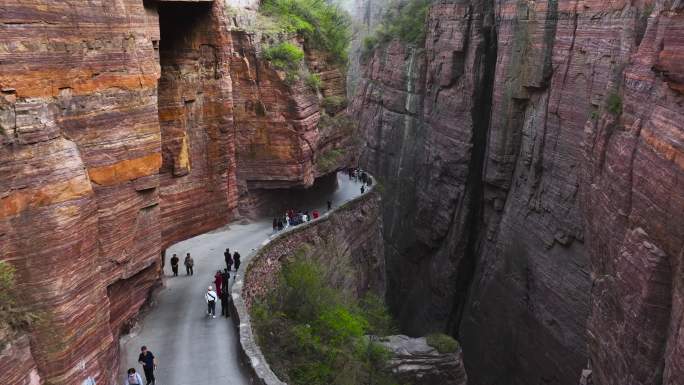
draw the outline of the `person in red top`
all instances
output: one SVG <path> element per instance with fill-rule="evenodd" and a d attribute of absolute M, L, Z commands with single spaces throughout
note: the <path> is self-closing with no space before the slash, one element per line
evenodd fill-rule
<path fill-rule="evenodd" d="M 320 215 L 318 211 L 316 210 L 315 209 L 312 213 L 312 215 L 313 219 L 317 219 L 319 216 Z"/>
<path fill-rule="evenodd" d="M 219 293 L 221 293 L 221 289 L 223 281 L 222 275 L 220 271 L 217 271 L 214 278 L 215 278 L 214 283 L 216 288 L 216 292 Z M 222 294 L 218 294 L 219 296 Z"/>

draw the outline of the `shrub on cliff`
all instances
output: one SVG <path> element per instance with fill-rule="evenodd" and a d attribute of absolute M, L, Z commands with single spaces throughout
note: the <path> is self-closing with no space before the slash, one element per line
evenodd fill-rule
<path fill-rule="evenodd" d="M 372 375 L 374 385 L 395 383 L 382 369 L 388 356 L 386 349 L 365 336 L 370 332 L 386 329 L 387 320 L 391 320 L 383 303 L 377 298 L 364 301 L 372 303 L 366 307 L 325 283 L 326 274 L 325 266 L 299 257 L 284 266 L 277 285 L 262 302 L 253 305 L 251 311 L 258 342 L 273 369 L 283 381 L 293 384 L 367 384 Z M 373 314 L 368 313 L 369 307 Z"/>
<path fill-rule="evenodd" d="M 31 312 L 19 302 L 20 293 L 16 287 L 15 278 L 15 271 L 12 265 L 4 261 L 0 261 L 0 340 L 2 340 L 3 335 L 11 330 L 22 330 L 28 328 L 33 322 L 37 320 L 37 315 Z"/>
<path fill-rule="evenodd" d="M 296 33 L 304 37 L 307 44 L 313 48 L 327 52 L 332 60 L 341 63 L 347 63 L 347 51 L 351 38 L 350 26 L 351 20 L 348 14 L 337 6 L 324 0 L 264 0 L 261 5 L 261 12 L 276 19 L 282 30 L 288 33 Z"/>
<path fill-rule="evenodd" d="M 267 47 L 263 50 L 263 57 L 271 62 L 277 68 L 285 70 L 296 70 L 304 58 L 304 53 L 300 48 L 293 44 L 288 42 L 282 42 L 276 45 Z"/>
<path fill-rule="evenodd" d="M 382 19 L 381 23 L 371 35 L 365 37 L 363 41 L 361 57 L 366 60 L 377 47 L 390 41 L 396 39 L 408 44 L 422 45 L 425 38 L 425 29 L 427 13 L 431 0 L 409 0 L 405 1 L 394 1 L 388 5 Z"/>
<path fill-rule="evenodd" d="M 426 340 L 427 344 L 435 348 L 438 352 L 443 354 L 448 353 L 453 353 L 457 351 L 459 346 L 458 342 L 450 336 L 442 333 L 434 333 L 426 336 Z"/>

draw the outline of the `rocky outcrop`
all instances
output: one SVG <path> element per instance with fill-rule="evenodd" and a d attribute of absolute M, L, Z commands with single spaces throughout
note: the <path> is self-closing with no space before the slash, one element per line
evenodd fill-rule
<path fill-rule="evenodd" d="M 427 343 L 425 337 L 413 338 L 403 335 L 394 335 L 380 338 L 379 343 L 386 347 L 390 353 L 390 357 L 388 361 L 388 368 L 400 382 L 416 385 L 449 384 L 456 385 L 467 385 L 467 377 L 463 363 L 461 349 L 453 353 L 441 353 Z"/>
<path fill-rule="evenodd" d="M 273 70 L 264 70 L 263 82 L 254 81 L 254 33 L 235 27 L 243 18 L 233 16 L 222 1 L 145 1 L 89 2 L 76 5 L 66 2 L 37 0 L 26 2 L 4 2 L 0 7 L 0 190 L 0 258 L 16 267 L 19 288 L 42 317 L 30 334 L 30 354 L 41 378 L 51 384 L 82 383 L 90 378 L 103 385 L 113 381 L 118 363 L 118 339 L 160 280 L 161 252 L 170 244 L 220 226 L 235 217 L 240 177 L 253 172 L 255 185 L 290 185 L 308 186 L 313 180 L 313 149 L 305 150 L 304 137 L 317 136 L 317 106 L 311 93 L 295 87 L 286 89 Z M 276 162 L 241 162 L 244 144 L 286 137 Z M 251 99 L 263 98 L 272 125 L 259 125 L 259 134 L 245 131 L 243 109 Z M 257 4 L 247 1 L 239 5 L 253 13 Z M 281 97 L 274 116 L 267 109 Z M 256 96 L 246 96 L 246 89 L 254 91 Z M 243 166 L 247 174 L 237 172 Z"/>
<path fill-rule="evenodd" d="M 665 212 L 679 212 L 684 198 L 680 186 L 682 123 L 681 67 L 674 65 L 681 49 L 682 8 L 677 2 L 617 3 L 443 1 L 431 6 L 427 20 L 424 47 L 410 47 L 395 41 L 374 52 L 365 64 L 353 106 L 368 144 L 361 161 L 382 182 L 389 300 L 406 333 L 417 335 L 433 330 L 449 330 L 462 343 L 470 384 L 576 384 L 589 359 L 595 384 L 673 384 L 681 368 L 681 306 L 679 298 L 682 221 Z"/>

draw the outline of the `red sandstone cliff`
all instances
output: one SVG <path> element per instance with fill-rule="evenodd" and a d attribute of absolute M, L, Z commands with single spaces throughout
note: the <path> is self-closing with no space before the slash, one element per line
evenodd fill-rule
<path fill-rule="evenodd" d="M 30 355 L 23 340 L 15 359 L 25 360 L 0 373 L 2 380 L 20 378 L 22 369 L 35 366 L 41 380 L 53 384 L 80 383 L 89 378 L 106 385 L 116 374 L 119 335 L 145 302 L 152 288 L 160 283 L 161 252 L 168 245 L 225 224 L 233 218 L 238 205 L 238 187 L 308 186 L 318 174 L 312 171 L 317 142 L 309 149 L 304 140 L 317 137 L 318 105 L 314 94 L 286 87 L 266 63 L 256 64 L 251 54 L 258 50 L 254 35 L 240 28 L 221 2 L 205 1 L 183 2 L 153 1 L 84 2 L 77 5 L 62 1 L 0 1 L 0 258 L 16 267 L 20 288 L 42 317 L 30 334 Z M 264 156 L 255 162 L 245 157 L 245 149 L 265 142 Z M 254 122 L 256 100 L 265 103 L 267 120 Z M 255 73 L 264 75 L 255 84 Z"/>
<path fill-rule="evenodd" d="M 590 360 L 596 384 L 675 384 L 682 373 L 682 274 L 681 269 L 684 201 L 682 151 L 682 43 L 684 10 L 675 2 L 638 3 L 474 1 L 455 3 L 446 1 L 430 6 L 424 47 L 416 48 L 395 41 L 377 51 L 366 61 L 352 106 L 368 144 L 362 160 L 384 186 L 384 224 L 390 301 L 406 332 L 419 334 L 434 330 L 451 330 L 461 341 L 470 384 L 577 384 L 581 371 Z M 371 15 L 372 3 L 359 8 Z"/>

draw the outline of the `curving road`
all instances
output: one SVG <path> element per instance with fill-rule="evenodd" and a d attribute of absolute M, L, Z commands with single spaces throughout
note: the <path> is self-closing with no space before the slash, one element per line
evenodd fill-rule
<path fill-rule="evenodd" d="M 272 218 L 263 218 L 244 224 L 233 223 L 225 227 L 175 244 L 167 250 L 167 262 L 164 273 L 165 287 L 158 293 L 156 306 L 147 312 L 137 331 L 122 339 L 120 376 L 122 384 L 127 368 L 134 367 L 142 374 L 142 369 L 137 362 L 140 346 L 145 345 L 158 357 L 159 365 L 155 374 L 158 385 L 201 385 L 216 384 L 245 385 L 250 383 L 247 372 L 242 368 L 238 348 L 238 336 L 230 318 L 220 318 L 220 303 L 216 305 L 217 319 L 207 318 L 204 294 L 208 285 L 213 285 L 213 276 L 217 269 L 225 268 L 223 252 L 227 246 L 232 251 L 239 251 L 243 258 L 241 270 L 245 267 L 254 249 L 258 248 L 265 239 L 272 235 Z M 338 187 L 330 196 L 321 196 L 311 202 L 309 208 L 324 212 L 328 198 L 337 206 L 359 195 L 361 184 L 350 180 L 345 173 L 337 173 Z M 194 276 L 187 277 L 181 262 L 188 251 L 195 260 Z M 174 252 L 181 260 L 178 277 L 172 277 L 169 260 Z"/>

